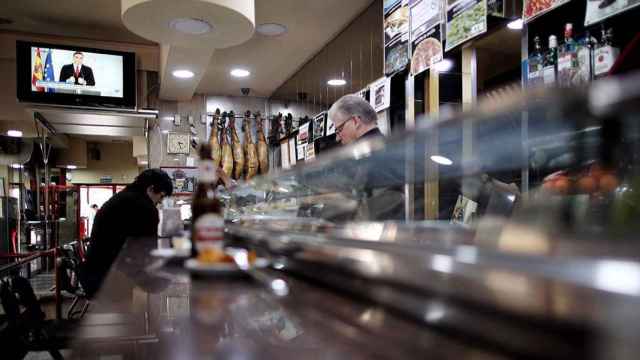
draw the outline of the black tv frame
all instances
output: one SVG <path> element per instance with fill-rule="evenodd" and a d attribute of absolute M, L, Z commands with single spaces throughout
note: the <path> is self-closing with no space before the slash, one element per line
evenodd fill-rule
<path fill-rule="evenodd" d="M 136 109 L 136 64 L 135 53 L 57 44 L 23 41 L 16 41 L 17 83 L 17 97 L 20 102 L 35 103 L 68 106 L 77 106 L 95 108 L 111 108 Z M 31 47 L 50 48 L 122 56 L 123 60 L 123 98 L 102 96 L 36 92 L 31 91 L 32 82 L 31 53 Z"/>

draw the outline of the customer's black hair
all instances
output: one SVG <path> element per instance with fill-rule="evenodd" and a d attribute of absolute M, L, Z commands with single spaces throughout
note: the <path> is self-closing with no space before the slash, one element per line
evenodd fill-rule
<path fill-rule="evenodd" d="M 128 187 L 128 189 L 136 191 L 145 192 L 149 186 L 153 186 L 153 191 L 156 193 L 164 192 L 169 197 L 173 191 L 173 185 L 171 179 L 167 173 L 160 169 L 155 168 L 145 170 L 138 175 L 133 182 Z"/>

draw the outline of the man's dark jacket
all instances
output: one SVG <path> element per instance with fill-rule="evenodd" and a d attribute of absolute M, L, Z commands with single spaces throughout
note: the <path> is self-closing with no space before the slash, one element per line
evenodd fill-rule
<path fill-rule="evenodd" d="M 62 67 L 60 72 L 59 81 L 64 83 L 68 78 L 73 76 L 75 79 L 74 84 L 79 85 L 78 79 L 83 78 L 88 86 L 95 86 L 95 81 L 94 76 L 91 68 L 85 65 L 81 65 L 79 75 L 78 77 L 75 76 L 74 65 L 72 64 L 67 64 Z"/>
<path fill-rule="evenodd" d="M 90 240 L 85 259 L 81 267 L 79 276 L 84 290 L 90 297 L 96 292 L 127 239 L 138 237 L 156 237 L 159 220 L 158 212 L 154 204 L 144 190 L 133 189 L 129 186 L 109 199 L 98 211 L 95 217 Z"/>

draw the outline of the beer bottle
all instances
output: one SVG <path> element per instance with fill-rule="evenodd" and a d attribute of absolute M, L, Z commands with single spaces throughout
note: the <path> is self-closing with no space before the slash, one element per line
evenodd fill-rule
<path fill-rule="evenodd" d="M 192 257 L 197 257 L 202 261 L 216 261 L 218 256 L 222 255 L 224 223 L 222 213 L 222 207 L 218 198 L 216 198 L 215 191 L 218 180 L 216 171 L 216 167 L 213 162 L 211 148 L 210 144 L 206 143 L 199 148 L 200 158 L 198 183 L 192 203 Z"/>

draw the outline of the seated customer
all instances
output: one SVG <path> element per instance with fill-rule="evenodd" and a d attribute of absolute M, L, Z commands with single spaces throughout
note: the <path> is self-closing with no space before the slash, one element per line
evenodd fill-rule
<path fill-rule="evenodd" d="M 82 286 L 89 297 L 95 294 L 127 239 L 135 237 L 157 237 L 159 217 L 156 205 L 166 196 L 171 196 L 173 189 L 173 185 L 169 176 L 163 171 L 159 169 L 148 169 L 139 174 L 134 181 L 123 190 L 112 197 L 103 205 L 95 217 L 91 235 L 91 239 L 84 262 L 81 266 L 79 276 Z"/>

